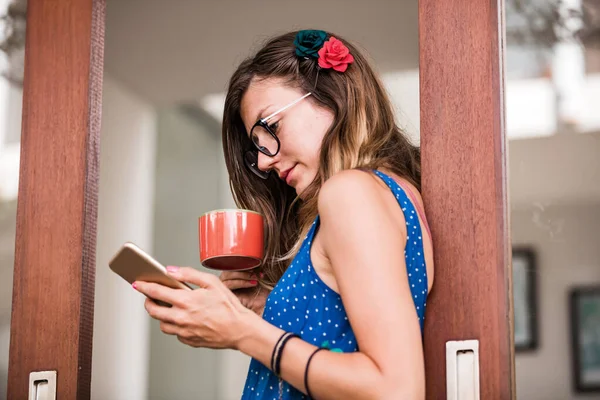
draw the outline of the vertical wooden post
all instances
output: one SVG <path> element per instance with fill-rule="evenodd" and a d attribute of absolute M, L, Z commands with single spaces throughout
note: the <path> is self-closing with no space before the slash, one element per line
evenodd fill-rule
<path fill-rule="evenodd" d="M 26 399 L 28 395 L 29 375 L 32 371 L 57 370 L 57 399 L 87 399 L 90 395 L 98 178 L 100 117 L 103 61 L 105 0 L 28 0 L 22 124 L 20 178 L 19 185 L 8 386 L 8 399 Z"/>
<path fill-rule="evenodd" d="M 432 229 L 435 253 L 436 278 L 428 305 L 425 333 L 425 345 L 427 380 L 427 399 L 446 399 L 445 342 L 452 340 L 478 339 L 480 348 L 480 393 L 482 399 L 514 399 L 514 371 L 511 318 L 512 308 L 510 249 L 506 180 L 506 147 L 504 129 L 504 80 L 503 73 L 504 33 L 504 5 L 502 0 L 465 0 L 457 1 L 419 0 L 420 82 L 423 193 Z"/>

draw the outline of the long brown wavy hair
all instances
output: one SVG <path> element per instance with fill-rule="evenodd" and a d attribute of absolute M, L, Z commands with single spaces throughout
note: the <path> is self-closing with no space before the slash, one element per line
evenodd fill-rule
<path fill-rule="evenodd" d="M 337 35 L 327 34 L 342 41 L 349 49 L 355 60 L 343 74 L 330 69 L 318 69 L 317 61 L 296 56 L 294 40 L 298 32 L 294 31 L 272 38 L 254 55 L 243 61 L 230 79 L 225 103 L 222 130 L 223 148 L 233 197 L 238 207 L 263 213 L 265 220 L 265 261 L 261 267 L 264 274 L 261 283 L 272 288 L 283 274 L 290 260 L 297 251 L 317 214 L 317 198 L 320 186 L 328 179 L 341 170 L 357 168 L 371 169 L 386 168 L 415 185 L 420 191 L 420 149 L 411 144 L 404 132 L 396 125 L 392 105 L 380 80 L 363 54 L 351 43 Z M 285 83 L 304 92 L 314 94 L 306 99 L 334 113 L 333 123 L 325 135 L 321 147 L 318 173 L 314 180 L 302 194 L 302 200 L 298 199 L 295 190 L 287 185 L 274 174 L 265 180 L 260 179 L 247 169 L 243 160 L 245 151 L 254 148 L 242 120 L 240 110 L 242 98 L 254 79 L 282 78 Z"/>

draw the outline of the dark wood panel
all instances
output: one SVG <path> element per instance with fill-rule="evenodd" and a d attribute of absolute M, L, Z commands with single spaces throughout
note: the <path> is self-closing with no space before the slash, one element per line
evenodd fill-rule
<path fill-rule="evenodd" d="M 455 1 L 419 0 L 421 124 L 423 191 L 427 213 L 431 223 L 435 250 L 436 276 L 426 315 L 425 344 L 427 383 L 427 399 L 446 399 L 445 368 L 445 343 L 450 340 L 478 339 L 480 343 L 480 390 L 482 399 L 511 399 L 514 393 L 510 282 L 511 275 L 508 227 L 504 122 L 503 47 L 503 2 L 499 0 L 473 0 Z"/>
<path fill-rule="evenodd" d="M 62 399 L 88 399 L 90 390 L 97 208 L 98 150 L 103 57 L 104 0 L 28 0 L 20 175 L 18 203 L 8 386 L 8 399 L 25 399 L 28 395 L 29 372 L 44 370 L 57 370 L 57 396 Z"/>

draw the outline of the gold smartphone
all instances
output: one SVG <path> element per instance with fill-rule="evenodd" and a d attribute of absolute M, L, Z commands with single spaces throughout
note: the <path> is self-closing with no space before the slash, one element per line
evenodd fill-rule
<path fill-rule="evenodd" d="M 192 287 L 169 276 L 165 267 L 133 243 L 127 241 L 109 262 L 110 269 L 131 284 L 136 281 L 142 281 L 160 284 L 174 289 L 193 290 Z M 166 306 L 171 306 L 168 304 L 154 300 L 159 304 Z"/>

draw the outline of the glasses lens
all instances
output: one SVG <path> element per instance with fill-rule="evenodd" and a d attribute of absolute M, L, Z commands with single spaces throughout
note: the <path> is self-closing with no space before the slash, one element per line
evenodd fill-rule
<path fill-rule="evenodd" d="M 252 133 L 252 140 L 258 150 L 267 155 L 272 156 L 276 155 L 279 149 L 279 144 L 275 136 L 270 133 L 265 126 L 258 124 L 253 127 Z"/>
<path fill-rule="evenodd" d="M 247 151 L 244 157 L 244 161 L 247 168 L 260 178 L 263 179 L 267 179 L 269 176 L 269 171 L 263 171 L 258 168 L 258 151 Z"/>

